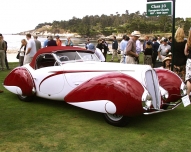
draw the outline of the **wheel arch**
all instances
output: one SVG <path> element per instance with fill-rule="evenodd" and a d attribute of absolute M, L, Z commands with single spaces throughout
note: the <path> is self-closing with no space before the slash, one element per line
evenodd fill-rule
<path fill-rule="evenodd" d="M 3 84 L 5 88 L 12 92 L 16 94 L 18 94 L 26 96 L 33 96 L 35 91 L 34 92 L 35 87 L 34 82 L 32 76 L 28 70 L 26 68 L 22 67 L 17 67 L 19 68 L 16 68 L 10 72 L 8 76 L 5 78 L 4 83 L 5 84 Z M 18 91 L 19 90 L 21 91 Z"/>

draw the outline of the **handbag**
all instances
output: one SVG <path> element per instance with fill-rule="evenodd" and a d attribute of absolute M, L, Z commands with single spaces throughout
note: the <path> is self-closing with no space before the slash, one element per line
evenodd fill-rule
<path fill-rule="evenodd" d="M 16 57 L 18 60 L 20 57 L 20 53 L 19 51 Z"/>

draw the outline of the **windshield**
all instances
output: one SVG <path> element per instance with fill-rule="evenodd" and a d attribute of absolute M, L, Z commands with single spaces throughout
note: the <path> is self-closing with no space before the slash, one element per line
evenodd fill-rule
<path fill-rule="evenodd" d="M 56 53 L 56 58 L 57 58 L 59 62 L 65 62 L 70 61 L 68 62 L 79 61 L 77 60 L 82 61 L 100 61 L 97 56 L 93 53 L 87 52 L 83 52 L 79 51 L 81 52 L 76 51 L 70 52 L 72 51 L 68 52 L 64 51 L 65 52 L 56 52 L 55 55 Z"/>

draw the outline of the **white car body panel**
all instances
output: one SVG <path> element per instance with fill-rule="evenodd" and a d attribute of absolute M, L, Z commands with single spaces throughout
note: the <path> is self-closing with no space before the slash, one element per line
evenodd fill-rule
<path fill-rule="evenodd" d="M 100 76 L 107 73 L 114 72 L 118 72 L 126 74 L 131 76 L 141 83 L 144 86 L 146 86 L 145 81 L 145 71 L 148 70 L 152 70 L 152 68 L 148 65 L 142 65 L 124 64 L 114 63 L 100 62 L 86 61 L 88 62 L 69 63 L 63 64 L 60 66 L 55 66 L 38 69 L 36 70 L 30 67 L 30 65 L 26 65 L 23 67 L 26 67 L 32 75 L 33 78 L 36 86 L 37 97 L 38 96 L 45 98 L 50 98 L 54 99 L 56 97 L 57 100 L 63 100 L 63 96 L 65 96 L 71 91 L 78 86 L 88 80 L 97 76 Z M 64 74 L 57 75 L 50 77 L 45 80 L 44 79 L 49 76 L 58 71 L 70 71 L 72 72 L 67 72 L 63 75 Z M 48 86 L 52 85 L 50 90 Z M 83 72 L 78 72 L 81 71 Z"/>
<path fill-rule="evenodd" d="M 68 102 L 69 104 L 79 107 L 83 107 L 84 109 L 88 109 L 94 111 L 102 113 L 107 113 L 114 114 L 116 112 L 116 108 L 115 103 L 114 105 L 111 101 L 105 100 L 101 100 L 97 101 L 92 101 L 80 102 L 72 103 Z"/>

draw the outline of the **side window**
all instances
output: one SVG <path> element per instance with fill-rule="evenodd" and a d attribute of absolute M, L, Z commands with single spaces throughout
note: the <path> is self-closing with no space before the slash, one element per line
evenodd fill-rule
<path fill-rule="evenodd" d="M 53 54 L 42 54 L 38 56 L 36 63 L 36 69 L 44 68 L 45 67 L 54 66 L 55 62 L 55 60 L 53 56 L 51 55 Z"/>

